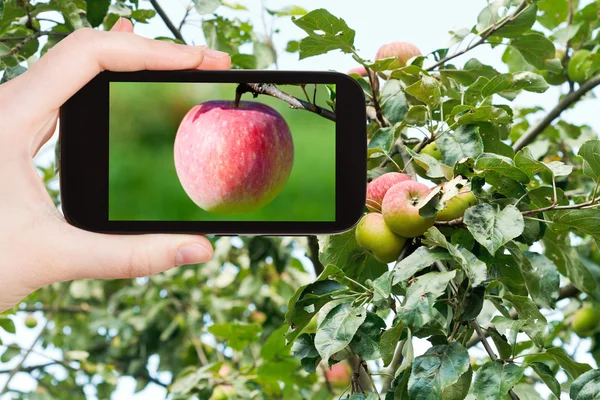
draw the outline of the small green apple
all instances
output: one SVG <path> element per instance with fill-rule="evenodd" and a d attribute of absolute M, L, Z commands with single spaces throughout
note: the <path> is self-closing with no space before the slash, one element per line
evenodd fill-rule
<path fill-rule="evenodd" d="M 360 246 L 368 251 L 379 261 L 385 263 L 389 263 L 396 260 L 405 244 L 406 239 L 395 234 L 386 224 L 381 214 L 377 213 L 371 213 L 362 217 L 356 228 L 355 235 L 357 242 Z"/>
<path fill-rule="evenodd" d="M 569 61 L 568 68 L 568 76 L 572 81 L 580 83 L 586 80 L 586 71 L 587 67 L 591 66 L 591 60 L 587 61 L 592 53 L 588 50 L 583 49 L 575 52 Z"/>
<path fill-rule="evenodd" d="M 38 322 L 36 318 L 30 315 L 28 315 L 25 319 L 24 323 L 27 328 L 34 328 L 36 327 Z"/>
<path fill-rule="evenodd" d="M 578 336 L 583 337 L 588 337 L 599 330 L 600 326 L 600 311 L 595 308 L 591 306 L 586 306 L 581 308 L 575 313 L 574 318 L 572 322 L 572 329 Z"/>
<path fill-rule="evenodd" d="M 367 192 L 366 205 L 369 210 L 375 212 L 381 212 L 381 205 L 386 192 L 394 185 L 403 181 L 411 180 L 410 176 L 406 174 L 395 172 L 389 172 L 391 173 L 386 173 L 376 178 L 367 185 Z"/>
<path fill-rule="evenodd" d="M 235 395 L 235 391 L 232 386 L 228 385 L 219 385 L 214 388 L 214 389 L 212 394 L 209 400 L 228 400 L 237 398 Z"/>
<path fill-rule="evenodd" d="M 476 204 L 477 200 L 470 188 L 471 187 L 465 186 L 460 189 L 458 194 L 450 198 L 446 203 L 443 209 L 436 214 L 436 221 L 450 221 L 462 217 L 466 209 Z M 441 185 L 443 190 L 447 183 Z"/>
<path fill-rule="evenodd" d="M 427 197 L 430 192 L 430 188 L 421 183 L 413 181 L 405 181 L 395 185 L 389 189 L 384 198 L 382 206 L 382 213 L 385 221 L 389 228 L 395 233 L 406 238 L 413 238 L 421 235 L 435 223 L 435 217 L 422 217 L 419 213 L 420 202 Z"/>

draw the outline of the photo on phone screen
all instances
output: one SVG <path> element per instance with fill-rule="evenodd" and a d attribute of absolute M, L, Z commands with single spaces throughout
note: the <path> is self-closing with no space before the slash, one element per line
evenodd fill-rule
<path fill-rule="evenodd" d="M 108 221 L 240 221 L 331 222 L 336 220 L 336 123 L 317 114 L 292 108 L 285 101 L 265 95 L 254 97 L 249 93 L 244 94 L 239 105 L 235 103 L 237 83 L 151 82 L 118 82 L 109 83 Z M 336 85 L 316 84 L 276 86 L 287 94 L 327 109 L 332 110 L 331 96 Z"/>

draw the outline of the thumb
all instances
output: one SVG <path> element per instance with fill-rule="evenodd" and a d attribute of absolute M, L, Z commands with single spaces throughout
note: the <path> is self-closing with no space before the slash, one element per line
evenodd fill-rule
<path fill-rule="evenodd" d="M 213 253 L 212 245 L 205 237 L 193 235 L 173 235 L 163 234 L 141 235 L 113 235 L 92 233 L 67 226 L 68 234 L 61 239 L 62 245 L 56 244 L 60 254 L 56 271 L 58 276 L 53 278 L 57 281 L 64 281 L 76 279 L 107 279 L 130 278 L 148 276 L 168 270 L 180 265 L 201 263 L 211 260 Z M 61 234 L 54 237 L 60 238 Z"/>

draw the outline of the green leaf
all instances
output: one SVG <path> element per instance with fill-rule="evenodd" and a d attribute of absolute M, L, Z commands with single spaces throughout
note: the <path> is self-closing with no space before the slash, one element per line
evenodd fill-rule
<path fill-rule="evenodd" d="M 510 302 L 518 313 L 519 318 L 526 321 L 522 328 L 523 330 L 532 340 L 538 347 L 543 348 L 543 335 L 547 326 L 547 321 L 538 308 L 536 304 L 527 297 L 523 296 L 513 295 L 509 293 L 505 293 L 503 298 Z"/>
<path fill-rule="evenodd" d="M 394 136 L 395 129 L 392 127 L 386 127 L 384 128 L 379 128 L 373 135 L 368 145 L 368 149 L 374 149 L 381 150 L 383 153 L 388 154 L 393 146 L 395 139 L 395 134 Z"/>
<path fill-rule="evenodd" d="M 566 228 L 575 230 L 583 234 L 586 234 L 591 236 L 597 240 L 600 240 L 600 212 L 596 209 L 577 209 L 573 210 L 558 211 L 553 214 L 552 222 L 554 223 L 553 228 L 558 229 Z"/>
<path fill-rule="evenodd" d="M 156 11 L 149 9 L 136 9 L 138 10 L 134 10 L 131 14 L 131 18 L 140 23 L 147 23 L 148 21 L 156 16 Z"/>
<path fill-rule="evenodd" d="M 470 367 L 466 372 L 461 375 L 457 382 L 443 389 L 441 398 L 444 400 L 463 400 L 467 397 L 472 381 L 473 371 Z"/>
<path fill-rule="evenodd" d="M 409 86 L 405 90 L 406 92 L 427 105 L 432 108 L 435 108 L 439 104 L 441 97 L 441 86 L 440 82 L 436 79 L 430 76 L 423 76 L 421 80 Z"/>
<path fill-rule="evenodd" d="M 485 98 L 494 94 L 506 91 L 512 91 L 525 90 L 530 92 L 541 93 L 545 92 L 549 87 L 549 86 L 542 76 L 539 75 L 532 72 L 513 72 L 515 73 L 501 74 L 496 76 L 483 87 L 482 94 Z"/>
<path fill-rule="evenodd" d="M 402 305 L 397 311 L 397 316 L 398 320 L 403 322 L 406 326 L 412 330 L 419 329 L 429 322 L 433 317 L 433 309 L 436 299 L 445 292 L 447 286 L 450 280 L 454 278 L 456 271 L 439 273 L 435 272 L 427 273 L 418 277 L 407 289 L 405 299 Z"/>
<path fill-rule="evenodd" d="M 26 11 L 24 7 L 20 3 L 20 1 L 16 0 L 3 0 L 2 5 L 3 6 L 0 21 L 0 32 L 10 25 L 16 20 L 22 17 L 26 16 Z"/>
<path fill-rule="evenodd" d="M 579 378 L 583 374 L 592 369 L 588 364 L 577 362 L 570 357 L 563 348 L 555 347 L 546 349 L 545 354 L 550 355 L 563 369 L 570 379 L 575 380 Z"/>
<path fill-rule="evenodd" d="M 196 10 L 200 15 L 211 14 L 221 5 L 221 0 L 193 0 L 194 5 Z"/>
<path fill-rule="evenodd" d="M 479 128 L 474 125 L 461 125 L 452 133 L 445 134 L 436 140 L 442 154 L 444 164 L 453 167 L 457 162 L 470 157 L 475 159 L 483 153 L 483 143 L 479 133 Z"/>
<path fill-rule="evenodd" d="M 20 350 L 12 347 L 7 347 L 0 357 L 0 362 L 2 363 L 6 363 L 10 362 L 13 358 L 19 356 L 20 352 Z"/>
<path fill-rule="evenodd" d="M 489 327 L 487 330 L 495 345 L 499 355 L 500 359 L 505 360 L 512 356 L 513 348 L 508 342 L 507 338 L 502 334 L 494 327 Z M 515 335 L 515 340 L 518 333 L 519 327 L 514 335 Z"/>
<path fill-rule="evenodd" d="M 422 105 L 417 105 L 410 107 L 404 119 L 404 123 L 411 125 L 418 126 L 423 126 L 427 123 L 428 119 L 428 111 L 426 107 Z"/>
<path fill-rule="evenodd" d="M 538 33 L 531 33 L 519 36 L 512 39 L 510 45 L 519 52 L 528 63 L 541 70 L 548 70 L 552 72 L 558 73 L 562 71 L 562 66 L 559 60 L 555 58 L 555 48 L 553 43 L 543 35 Z"/>
<path fill-rule="evenodd" d="M 314 344 L 314 340 L 315 334 L 310 334 L 302 333 L 295 341 L 291 349 L 292 356 L 301 361 L 302 366 L 307 373 L 315 373 L 320 358 L 319 354 Z"/>
<path fill-rule="evenodd" d="M 493 171 L 503 176 L 524 184 L 529 183 L 529 178 L 526 173 L 515 166 L 513 161 L 509 158 L 497 155 L 495 154 L 485 153 L 480 157 L 478 158 L 475 164 L 475 171 L 486 176 L 488 172 Z"/>
<path fill-rule="evenodd" d="M 438 160 L 431 156 L 427 154 L 421 153 L 417 153 L 413 150 L 405 146 L 406 152 L 412 157 L 414 162 L 415 162 L 426 171 L 426 175 L 431 178 L 447 178 L 452 176 L 452 168 L 448 166 L 443 164 Z"/>
<path fill-rule="evenodd" d="M 503 108 L 492 106 L 485 106 L 476 108 L 469 106 L 456 106 L 452 114 L 458 113 L 454 117 L 456 123 L 462 125 L 480 122 L 485 122 L 501 124 L 512 123 L 512 116 Z"/>
<path fill-rule="evenodd" d="M 416 273 L 421 270 L 428 267 L 438 261 L 443 261 L 452 259 L 452 256 L 446 251 L 440 248 L 429 248 L 422 245 L 407 257 L 403 259 L 395 265 L 391 273 L 392 286 L 409 280 Z"/>
<path fill-rule="evenodd" d="M 270 15 L 279 16 L 277 17 L 297 16 L 301 16 L 307 14 L 307 12 L 304 8 L 297 6 L 293 5 L 289 5 L 277 10 L 273 10 L 267 9 L 267 11 Z"/>
<path fill-rule="evenodd" d="M 600 182 L 600 140 L 594 139 L 584 143 L 579 150 L 578 155 L 583 158 L 583 171 L 585 175 L 593 179 L 596 183 Z"/>
<path fill-rule="evenodd" d="M 535 175 L 544 172 L 552 174 L 557 177 L 562 176 L 568 176 L 572 171 L 573 167 L 558 161 L 554 161 L 547 164 L 535 159 L 529 148 L 525 147 L 515 155 L 514 159 L 516 166 L 528 175 L 531 179 Z"/>
<path fill-rule="evenodd" d="M 478 400 L 503 400 L 509 390 L 523 377 L 523 369 L 512 363 L 503 364 L 499 362 L 490 361 L 482 366 L 477 372 L 473 385 L 473 393 Z"/>
<path fill-rule="evenodd" d="M 300 59 L 302 59 L 325 53 L 338 49 L 345 53 L 352 53 L 354 50 L 354 43 L 355 31 L 349 28 L 344 20 L 334 16 L 324 9 L 316 9 L 299 18 L 292 17 L 293 23 L 306 32 L 309 36 L 301 40 L 299 47 L 300 53 Z"/>
<path fill-rule="evenodd" d="M 569 393 L 571 400 L 590 400 L 597 399 L 600 394 L 600 370 L 596 369 L 587 372 L 583 374 L 572 383 Z"/>
<path fill-rule="evenodd" d="M 8 333 L 10 333 L 15 334 L 16 332 L 15 324 L 14 323 L 11 319 L 6 316 L 1 316 L 0 314 L 0 328 L 1 328 Z"/>
<path fill-rule="evenodd" d="M 441 232 L 435 227 L 431 227 L 425 234 L 426 239 L 423 243 L 429 243 L 446 249 L 450 255 L 461 267 L 471 281 L 471 285 L 475 287 L 480 285 L 487 278 L 487 268 L 485 263 L 477 258 L 476 256 L 467 249 L 463 247 L 449 243 Z M 443 260 L 434 260 L 438 262 Z M 411 267 L 406 267 L 403 269 L 407 269 Z M 423 247 L 416 250 L 419 251 Z"/>
<path fill-rule="evenodd" d="M 524 220 L 519 210 L 511 204 L 500 210 L 499 206 L 485 203 L 473 206 L 466 210 L 463 221 L 475 239 L 489 251 L 491 255 L 494 255 L 498 249 L 511 240 L 522 234 L 524 229 Z"/>
<path fill-rule="evenodd" d="M 351 341 L 349 345 L 352 351 L 364 360 L 375 360 L 381 358 L 381 355 L 379 351 L 380 346 L 379 346 L 382 333 L 386 329 L 386 324 L 384 320 L 376 314 L 368 311 L 365 321 L 360 326 Z"/>
<path fill-rule="evenodd" d="M 253 55 L 237 53 L 231 56 L 231 62 L 233 66 L 243 69 L 257 69 L 257 58 Z"/>
<path fill-rule="evenodd" d="M 315 346 L 319 353 L 323 361 L 327 362 L 332 355 L 342 350 L 348 346 L 359 328 L 366 318 L 367 313 L 365 307 L 354 307 L 348 303 L 340 303 L 330 310 L 319 325 L 315 338 Z"/>
<path fill-rule="evenodd" d="M 87 7 L 86 12 L 86 16 L 92 27 L 98 27 L 103 22 L 104 18 L 108 11 L 110 4 L 110 0 L 86 0 Z"/>
<path fill-rule="evenodd" d="M 538 305 L 547 308 L 553 308 L 559 296 L 560 282 L 560 276 L 556 266 L 553 262 L 543 255 L 538 253 L 526 252 L 525 255 L 529 260 L 539 281 L 539 293 L 536 297 L 535 300 Z"/>
<path fill-rule="evenodd" d="M 410 400 L 441 399 L 444 390 L 457 382 L 461 376 L 469 370 L 470 366 L 470 359 L 467 350 L 458 343 L 454 342 L 447 345 L 441 345 L 435 346 L 429 349 L 422 355 L 415 358 L 413 362 L 408 385 L 408 392 Z"/>
<path fill-rule="evenodd" d="M 537 7 L 535 3 L 528 6 L 522 11 L 518 15 L 515 19 L 511 21 L 501 28 L 494 32 L 494 36 L 509 38 L 517 37 L 524 33 L 528 32 L 536 21 Z"/>
<path fill-rule="evenodd" d="M 244 349 L 249 343 L 258 341 L 261 330 L 261 326 L 257 324 L 248 324 L 235 322 L 233 323 L 220 323 L 209 326 L 208 331 L 218 338 L 226 341 L 228 346 L 235 350 L 240 351 Z"/>
<path fill-rule="evenodd" d="M 550 260 L 554 262 L 561 274 L 569 278 L 572 284 L 580 290 L 589 294 L 593 294 L 597 285 L 593 275 L 582 262 L 578 254 L 571 246 L 569 237 L 566 233 L 562 234 L 549 230 L 546 233 L 543 239 L 544 247 L 544 253 Z"/>
<path fill-rule="evenodd" d="M 327 265 L 316 281 L 310 284 L 300 287 L 290 299 L 288 305 L 288 310 L 285 315 L 286 323 L 290 328 L 286 335 L 286 339 L 290 342 L 294 340 L 301 332 L 321 308 L 332 300 L 332 295 L 347 288 L 335 280 L 327 279 L 331 276 L 338 275 L 343 275 L 343 271 L 332 265 Z"/>
<path fill-rule="evenodd" d="M 518 268 L 521 272 L 523 280 L 531 298 L 535 301 L 540 297 L 540 279 L 539 272 L 535 270 L 530 260 L 521 249 L 514 241 L 510 241 L 505 246 L 505 250 L 509 252 L 510 256 L 514 259 L 515 263 L 519 268 Z"/>
<path fill-rule="evenodd" d="M 391 123 L 395 124 L 404 120 L 408 112 L 408 105 L 406 97 L 399 80 L 389 80 L 385 85 L 381 93 L 382 98 L 381 101 L 382 112 Z"/>
<path fill-rule="evenodd" d="M 380 352 L 382 359 L 384 367 L 388 366 L 392 360 L 397 346 L 404 329 L 403 323 L 395 323 L 391 328 L 387 330 L 381 335 L 380 344 Z"/>
<path fill-rule="evenodd" d="M 1 81 L 0 79 L 0 84 L 4 83 L 18 76 L 27 71 L 27 68 L 24 67 L 20 65 L 15 66 L 17 67 L 9 68 L 5 69 Z"/>
<path fill-rule="evenodd" d="M 538 6 L 540 13 L 538 20 L 543 26 L 550 30 L 554 30 L 557 26 L 566 21 L 569 13 L 569 0 L 538 0 Z"/>
<path fill-rule="evenodd" d="M 539 362 L 534 362 L 529 364 L 538 376 L 547 386 L 556 397 L 560 399 L 561 395 L 560 396 L 561 391 L 560 384 L 555 377 L 552 371 L 546 364 Z"/>

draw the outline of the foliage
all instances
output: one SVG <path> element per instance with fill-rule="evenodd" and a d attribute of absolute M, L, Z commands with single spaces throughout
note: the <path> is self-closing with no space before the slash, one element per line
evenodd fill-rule
<path fill-rule="evenodd" d="M 452 48 L 442 48 L 401 65 L 394 59 L 370 60 L 360 55 L 354 46 L 355 32 L 344 20 L 321 8 L 307 13 L 299 8 L 266 11 L 269 18 L 290 18 L 307 36 L 287 45 L 303 59 L 333 51 L 346 53 L 377 76 L 356 77 L 366 93 L 369 179 L 401 169 L 432 185 L 459 177 L 467 180 L 479 202 L 458 219 L 437 223 L 422 236 L 409 241 L 398 262 L 391 266 L 380 263 L 356 244 L 353 231 L 318 239 L 310 238 L 212 238 L 216 251 L 215 259 L 200 268 L 184 267 L 152 278 L 129 281 L 79 281 L 54 285 L 36 292 L 19 307 L 0 317 L 0 329 L 14 334 L 16 316 L 30 313 L 48 323 L 38 327 L 40 344 L 62 349 L 62 357 L 49 363 L 65 369 L 66 378 L 56 378 L 48 366 L 22 367 L 37 379 L 39 391 L 48 398 L 83 398 L 83 387 L 95 386 L 99 398 L 108 398 L 120 376 L 134 376 L 140 390 L 149 383 L 167 386 L 175 398 L 209 398 L 216 388 L 231 388 L 234 397 L 247 399 L 327 399 L 345 392 L 352 399 L 474 399 L 542 398 L 540 393 L 586 400 L 600 396 L 599 372 L 564 350 L 575 340 L 570 321 L 574 311 L 587 303 L 597 307 L 600 300 L 599 156 L 600 142 L 589 127 L 571 124 L 561 115 L 600 82 L 599 3 L 558 0 L 497 0 L 486 5 L 472 28 L 452 31 Z M 115 3 L 54 0 L 32 4 L 19 0 L 4 0 L 0 13 L 0 64 L 6 81 L 24 71 L 32 56 L 49 48 L 72 30 L 91 25 L 108 29 L 120 14 L 141 24 L 153 19 L 155 11 L 140 9 L 136 0 Z M 277 62 L 270 32 L 261 37 L 247 21 L 206 14 L 201 27 L 209 45 L 232 53 L 236 68 L 264 68 Z M 553 110 L 514 107 L 512 101 L 524 91 L 544 94 L 552 84 L 564 91 Z M 505 73 L 468 56 L 469 50 L 481 46 L 502 47 Z M 354 372 L 343 389 L 332 387 L 324 371 L 335 363 L 349 364 Z M 241 8 L 230 2 L 196 0 L 194 12 L 212 14 L 220 6 Z M 65 21 L 41 29 L 39 18 L 49 12 L 59 12 Z M 9 341 L 2 346 L 2 362 L 21 355 Z M 148 360 L 158 355 L 158 370 L 172 373 L 168 379 L 149 371 Z M 304 247 L 319 275 L 315 281 L 304 267 Z M 441 159 L 419 152 L 430 142 L 439 145 Z M 598 332 L 592 332 L 590 353 L 596 360 L 600 353 Z M 51 169 L 41 172 L 58 204 Z M 427 351 L 414 351 L 425 339 L 429 342 Z M 580 71 L 575 83 L 567 70 Z M 253 53 L 240 54 L 250 43 Z"/>

